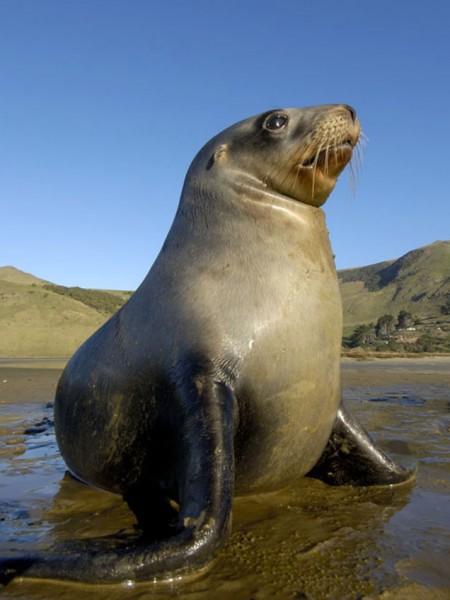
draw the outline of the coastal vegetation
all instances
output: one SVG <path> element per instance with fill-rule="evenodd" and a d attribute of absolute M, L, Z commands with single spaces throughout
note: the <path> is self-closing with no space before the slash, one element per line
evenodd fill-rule
<path fill-rule="evenodd" d="M 76 300 L 98 311 L 107 315 L 110 315 L 117 311 L 124 303 L 124 297 L 110 292 L 99 290 L 86 289 L 78 287 L 68 287 L 52 284 L 44 284 L 43 286 L 47 291 L 56 293 Z"/>
<path fill-rule="evenodd" d="M 384 315 L 378 319 L 376 323 L 363 324 L 356 326 L 351 335 L 343 338 L 343 347 L 352 349 L 358 348 L 380 352 L 423 353 L 450 353 L 450 320 L 419 319 L 413 317 L 408 311 L 401 311 L 395 319 L 392 315 Z"/>

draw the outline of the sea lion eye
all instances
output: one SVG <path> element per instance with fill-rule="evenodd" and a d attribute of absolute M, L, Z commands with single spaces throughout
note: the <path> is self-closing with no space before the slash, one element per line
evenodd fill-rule
<path fill-rule="evenodd" d="M 273 131 L 277 131 L 283 129 L 286 125 L 288 121 L 288 115 L 281 113 L 275 113 L 267 118 L 264 124 L 264 128 Z"/>

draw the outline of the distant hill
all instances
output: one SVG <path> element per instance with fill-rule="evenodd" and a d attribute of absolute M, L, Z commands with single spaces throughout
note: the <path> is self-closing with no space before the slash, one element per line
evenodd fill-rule
<path fill-rule="evenodd" d="M 0 357 L 67 357 L 120 307 L 130 296 L 132 292 L 94 290 L 56 285 L 10 266 L 0 267 Z M 450 315 L 443 315 L 441 308 L 445 303 L 450 303 L 450 241 L 441 241 L 410 252 L 401 258 L 372 265 L 338 272 L 343 302 L 344 318 L 344 336 L 348 336 L 359 326 L 375 322 L 384 315 L 396 316 L 402 311 L 406 311 L 421 323 L 417 328 L 421 331 L 396 334 L 396 340 L 412 342 L 421 335 L 436 335 L 444 340 L 450 339 Z"/>
<path fill-rule="evenodd" d="M 344 343 L 351 346 L 360 345 L 368 349 L 420 352 L 450 352 L 450 241 L 440 241 L 412 251 L 398 259 L 360 268 L 343 270 L 338 273 L 343 303 L 344 321 Z M 383 328 L 378 321 L 381 317 L 385 318 Z M 399 313 L 403 313 L 403 324 L 399 320 Z"/>
<path fill-rule="evenodd" d="M 33 284 L 43 284 L 47 282 L 31 274 L 22 271 L 12 266 L 5 266 L 0 268 L 0 281 L 6 281 L 11 283 L 26 284 L 24 285 Z"/>
<path fill-rule="evenodd" d="M 385 314 L 396 314 L 401 310 L 408 310 L 415 316 L 424 318 L 437 317 L 441 314 L 440 308 L 450 296 L 450 241 L 439 241 L 432 244 L 412 251 L 398 259 L 364 267 L 338 271 L 344 310 L 344 323 L 347 328 L 372 321 Z"/>
<path fill-rule="evenodd" d="M 132 292 L 109 292 L 97 290 L 86 290 L 55 285 L 12 267 L 0 267 L 0 357 L 67 357 L 120 307 Z"/>

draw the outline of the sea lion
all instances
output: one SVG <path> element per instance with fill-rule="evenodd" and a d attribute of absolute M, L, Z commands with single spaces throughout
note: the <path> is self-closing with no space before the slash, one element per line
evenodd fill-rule
<path fill-rule="evenodd" d="M 60 549 L 30 556 L 4 558 L 2 565 L 4 580 L 18 574 L 97 582 L 162 578 L 193 571 L 208 563 L 230 529 L 233 495 L 278 489 L 309 473 L 335 484 L 389 484 L 402 481 L 410 475 L 383 455 L 340 403 L 340 360 L 342 313 L 338 283 L 322 206 L 356 146 L 361 130 L 354 110 L 346 105 L 271 110 L 230 127 L 205 144 L 189 168 L 176 216 L 162 249 L 147 276 L 131 299 L 74 354 L 60 379 L 55 399 L 55 423 L 58 445 L 71 472 L 82 481 L 124 495 L 144 531 L 142 537 L 112 550 L 103 548 L 99 539 L 79 552 Z"/>

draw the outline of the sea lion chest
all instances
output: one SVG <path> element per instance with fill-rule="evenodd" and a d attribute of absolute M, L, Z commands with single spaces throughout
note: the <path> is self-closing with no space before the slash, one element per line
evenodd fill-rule
<path fill-rule="evenodd" d="M 183 269 L 179 268 L 180 240 L 174 235 L 160 257 L 162 268 L 157 263 L 144 295 L 148 298 L 148 289 L 158 289 L 158 298 L 167 297 L 153 323 L 153 344 L 162 349 L 161 356 L 184 356 L 201 352 L 229 377 L 238 402 L 239 417 L 235 443 L 236 487 L 238 492 L 276 488 L 309 471 L 320 456 L 329 436 L 340 400 L 339 359 L 342 330 L 341 304 L 338 284 L 323 213 L 320 209 L 299 205 L 294 212 L 260 206 L 253 220 L 228 221 L 222 244 L 221 231 L 209 231 L 199 245 L 197 239 L 184 240 Z M 172 243 L 177 250 L 170 269 Z M 167 286 L 167 294 L 161 294 L 162 287 Z"/>

